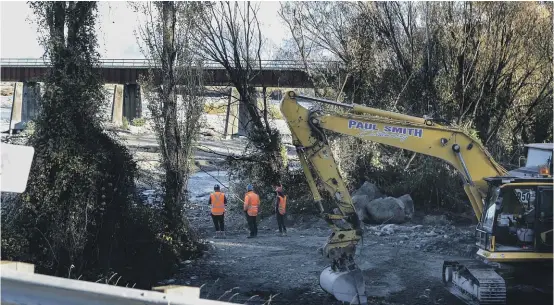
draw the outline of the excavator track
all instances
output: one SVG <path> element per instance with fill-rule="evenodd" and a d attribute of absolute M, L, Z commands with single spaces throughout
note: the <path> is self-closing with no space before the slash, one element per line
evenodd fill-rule
<path fill-rule="evenodd" d="M 445 261 L 443 264 L 443 272 L 442 274 L 443 282 L 448 290 L 454 295 L 469 305 L 489 305 L 506 304 L 506 285 L 504 280 L 493 268 L 482 262 L 473 260 L 463 260 L 459 261 Z"/>

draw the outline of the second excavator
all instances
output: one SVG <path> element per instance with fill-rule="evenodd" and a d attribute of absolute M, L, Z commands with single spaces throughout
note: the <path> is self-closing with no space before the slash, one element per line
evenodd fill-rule
<path fill-rule="evenodd" d="M 320 274 L 320 285 L 324 290 L 334 295 L 336 299 L 353 304 L 368 304 L 363 273 L 355 262 L 356 248 L 363 235 L 362 224 L 356 212 L 349 192 L 340 174 L 329 144 L 326 133 L 331 132 L 379 143 L 438 158 L 448 163 L 457 169 L 478 222 L 475 233 L 478 251 L 474 260 L 444 262 L 442 273 L 445 287 L 459 298 L 469 304 L 505 304 L 508 283 L 520 270 L 533 270 L 533 279 L 541 278 L 540 283 L 551 288 L 553 250 L 552 197 L 553 181 L 552 174 L 552 143 L 547 150 L 550 154 L 549 159 L 537 165 L 509 172 L 496 162 L 481 143 L 465 132 L 438 119 L 416 117 L 353 104 L 346 104 L 310 97 L 296 95 L 295 91 L 288 91 L 281 102 L 281 111 L 290 129 L 299 159 L 311 191 L 322 216 L 333 230 L 323 250 L 323 255 L 331 260 L 331 265 Z M 326 190 L 334 199 L 337 209 L 328 212 L 323 208 L 320 188 Z M 323 110 L 322 104 L 331 105 L 335 110 Z"/>

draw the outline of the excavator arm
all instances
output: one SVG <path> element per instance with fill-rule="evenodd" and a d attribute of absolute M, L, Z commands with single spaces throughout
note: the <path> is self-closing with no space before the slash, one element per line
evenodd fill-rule
<path fill-rule="evenodd" d="M 484 146 L 463 131 L 453 127 L 440 125 L 435 120 L 420 118 L 358 105 L 345 104 L 303 96 L 297 96 L 294 91 L 288 91 L 281 102 L 281 110 L 290 129 L 302 167 L 315 200 L 324 218 L 331 227 L 333 231 L 323 250 L 324 255 L 332 260 L 331 270 L 324 271 L 320 277 L 320 283 L 324 289 L 333 294 L 340 300 L 347 301 L 354 296 L 358 297 L 358 304 L 364 303 L 360 296 L 365 299 L 365 292 L 359 282 L 359 271 L 354 261 L 355 248 L 362 235 L 361 225 L 348 190 L 339 172 L 325 133 L 329 131 L 383 144 L 442 159 L 456 168 L 462 178 L 464 187 L 478 221 L 482 215 L 487 188 L 486 177 L 501 176 L 507 173 L 505 169 L 495 162 Z M 324 286 L 323 274 L 344 274 L 350 272 L 358 272 L 355 276 L 356 280 L 348 280 L 355 287 L 338 287 L 333 283 Z M 338 210 L 334 213 L 327 213 L 323 210 L 318 184 L 336 199 Z M 305 104 L 313 101 L 337 106 L 341 111 L 323 111 L 317 107 L 309 107 Z"/>
<path fill-rule="evenodd" d="M 289 91 L 281 103 L 281 110 L 292 133 L 294 143 L 309 161 L 324 183 L 325 189 L 334 195 L 343 197 L 338 204 L 344 215 L 353 209 L 351 199 L 337 170 L 324 132 L 329 131 L 391 146 L 438 158 L 454 166 L 459 172 L 464 183 L 464 187 L 476 216 L 479 221 L 483 210 L 483 200 L 487 191 L 487 183 L 483 178 L 506 175 L 507 171 L 494 160 L 485 147 L 461 129 L 437 124 L 434 120 L 415 117 L 358 105 L 352 105 L 295 95 L 294 91 Z M 312 101 L 334 105 L 347 109 L 347 112 L 326 113 L 322 111 L 310 109 L 300 104 L 297 100 Z M 321 199 L 313 183 L 309 184 L 316 200 Z M 313 175 L 307 174 L 308 180 L 313 180 Z"/>

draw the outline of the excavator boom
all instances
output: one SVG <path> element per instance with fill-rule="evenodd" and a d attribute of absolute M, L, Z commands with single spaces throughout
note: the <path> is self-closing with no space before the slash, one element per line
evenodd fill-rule
<path fill-rule="evenodd" d="M 426 119 L 395 113 L 358 105 L 351 105 L 296 95 L 291 90 L 282 101 L 281 109 L 293 134 L 298 140 L 301 147 L 319 146 L 325 136 L 325 132 L 329 131 L 387 145 L 438 158 L 454 166 L 460 174 L 464 183 L 464 188 L 469 198 L 476 217 L 480 220 L 483 210 L 483 199 L 486 195 L 487 189 L 487 183 L 483 178 L 506 175 L 507 171 L 495 161 L 483 145 L 461 129 L 437 124 L 433 119 Z M 312 101 L 330 104 L 348 109 L 347 112 L 324 113 L 320 111 L 309 109 L 299 104 L 297 100 Z"/>

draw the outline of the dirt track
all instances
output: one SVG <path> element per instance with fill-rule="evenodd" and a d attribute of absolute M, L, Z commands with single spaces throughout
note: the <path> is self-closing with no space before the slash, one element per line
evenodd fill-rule
<path fill-rule="evenodd" d="M 260 220 L 258 239 L 247 239 L 246 220 L 239 214 L 229 215 L 226 220 L 227 239 L 214 239 L 212 223 L 207 210 L 202 211 L 197 209 L 190 218 L 192 226 L 198 228 L 199 233 L 206 237 L 212 248 L 205 256 L 195 261 L 183 262 L 180 274 L 166 283 L 203 287 L 201 291 L 202 298 L 219 299 L 240 304 L 265 304 L 273 296 L 270 304 L 335 305 L 341 304 L 319 287 L 319 274 L 329 263 L 316 251 L 324 243 L 330 231 L 322 220 L 309 216 L 289 220 L 288 237 L 276 236 L 277 225 L 274 216 Z M 416 219 L 411 223 L 398 226 L 394 225 L 366 227 L 361 254 L 357 261 L 363 271 L 370 304 L 435 305 L 439 304 L 458 305 L 464 304 L 442 287 L 441 273 L 443 260 L 468 258 L 473 252 L 473 225 L 429 224 Z M 551 300 L 532 292 L 518 291 L 508 291 L 508 304 L 552 304 Z"/>
<path fill-rule="evenodd" d="M 235 293 L 239 293 L 231 301 L 244 304 L 253 294 L 261 297 L 250 299 L 249 304 L 263 304 L 270 296 L 279 294 L 272 300 L 272 304 L 340 304 L 320 288 L 318 282 L 320 273 L 329 263 L 316 250 L 324 244 L 330 231 L 324 222 L 313 217 L 288 221 L 294 225 L 289 228 L 287 237 L 276 236 L 276 222 L 274 216 L 260 221 L 258 239 L 247 239 L 247 232 L 241 215 L 234 215 L 227 220 L 227 239 L 212 239 L 213 227 L 207 211 L 195 211 L 196 217 L 191 217 L 191 224 L 199 229 L 200 234 L 207 237 L 212 248 L 208 255 L 196 261 L 183 263 L 181 274 L 169 283 L 199 286 L 206 284 L 202 289 L 202 297 L 216 299 L 227 291 L 233 290 L 222 300 L 226 300 Z M 442 287 L 441 276 L 442 261 L 453 257 L 419 250 L 402 234 L 379 236 L 372 234 L 371 230 L 366 230 L 362 251 L 358 263 L 364 272 L 370 304 L 462 304 Z M 426 229 L 432 230 L 430 226 L 417 228 Z"/>

